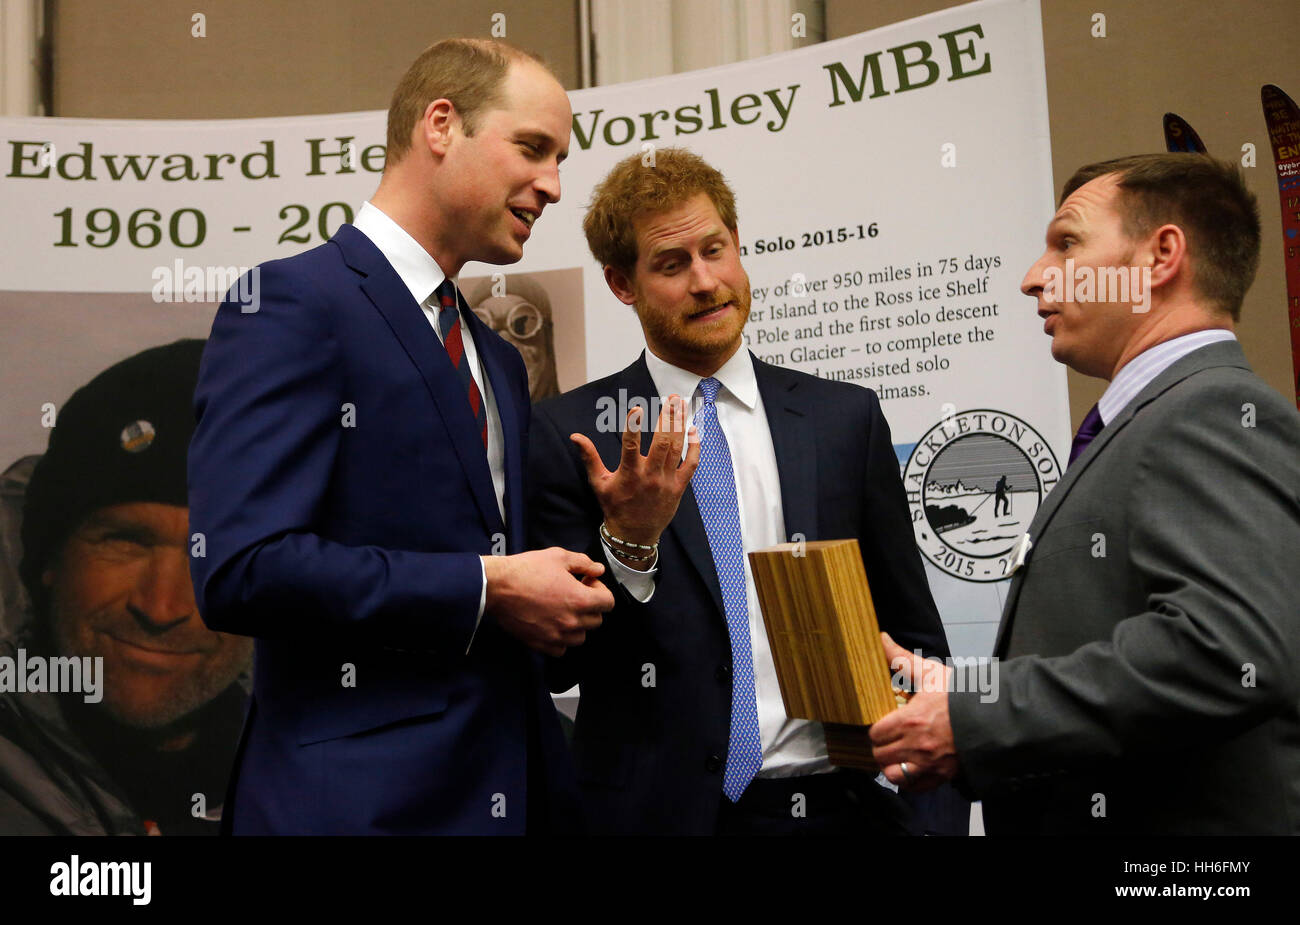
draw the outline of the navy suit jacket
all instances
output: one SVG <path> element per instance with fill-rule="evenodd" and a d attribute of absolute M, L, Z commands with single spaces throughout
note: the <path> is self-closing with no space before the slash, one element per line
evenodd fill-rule
<path fill-rule="evenodd" d="M 548 664 L 553 691 L 582 684 L 574 747 L 581 788 L 592 831 L 618 833 L 708 834 L 715 830 L 729 736 L 732 685 L 730 647 L 719 585 L 704 527 L 692 490 L 688 488 L 661 542 L 657 587 L 649 603 L 640 604 L 611 578 L 617 606 L 583 644 Z M 802 533 L 807 540 L 858 538 L 881 628 L 907 649 L 918 647 L 928 656 L 947 657 L 949 649 L 916 546 L 888 426 L 873 391 L 773 366 L 752 359 L 775 450 L 787 537 Z M 643 357 L 624 370 L 536 406 L 530 460 L 530 542 L 579 549 L 604 562 L 597 531 L 603 516 L 569 433 L 587 434 L 611 471 L 618 466 L 622 441 L 618 430 L 596 430 L 602 408 L 658 395 Z M 603 415 L 621 428 L 625 411 Z M 653 665 L 654 686 L 644 683 Z"/>
<path fill-rule="evenodd" d="M 197 425 L 189 455 L 190 520 L 207 548 L 191 558 L 194 588 L 203 617 L 211 629 L 256 636 L 254 691 L 226 810 L 235 833 L 519 833 L 565 807 L 536 801 L 529 780 L 563 800 L 567 757 L 542 679 L 540 660 L 486 617 L 476 626 L 482 586 L 480 555 L 523 550 L 523 474 L 529 413 L 527 377 L 520 355 L 469 312 L 464 312 L 499 410 L 505 446 L 505 523 L 499 512 L 487 459 L 463 387 L 425 316 L 394 269 L 366 236 L 347 224 L 324 246 L 259 267 L 257 311 L 246 313 L 230 298 L 220 307 L 205 351 L 195 398 Z"/>

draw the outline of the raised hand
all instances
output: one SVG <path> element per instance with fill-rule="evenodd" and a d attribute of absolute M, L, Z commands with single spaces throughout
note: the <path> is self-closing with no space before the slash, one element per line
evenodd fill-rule
<path fill-rule="evenodd" d="M 654 545 L 675 514 L 681 498 L 698 465 L 701 446 L 695 428 L 686 429 L 686 402 L 674 393 L 662 407 L 647 455 L 640 454 L 641 425 L 646 412 L 639 406 L 630 410 L 622 437 L 622 452 L 618 468 L 612 472 L 605 467 L 592 442 L 585 435 L 574 433 L 570 438 L 578 447 L 586 467 L 589 480 L 603 511 L 608 532 L 621 539 L 648 546 Z M 684 442 L 687 447 L 686 458 L 681 459 Z"/>

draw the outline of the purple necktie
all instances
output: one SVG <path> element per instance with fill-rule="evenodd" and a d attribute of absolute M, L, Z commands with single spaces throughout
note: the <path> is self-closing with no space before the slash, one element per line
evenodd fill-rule
<path fill-rule="evenodd" d="M 1092 441 L 1101 431 L 1104 425 L 1097 405 L 1094 405 L 1086 415 L 1072 441 L 1067 467 L 1075 461 L 1087 448 Z"/>

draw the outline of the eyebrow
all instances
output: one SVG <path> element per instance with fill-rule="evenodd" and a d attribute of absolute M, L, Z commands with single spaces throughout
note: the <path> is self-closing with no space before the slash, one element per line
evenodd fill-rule
<path fill-rule="evenodd" d="M 1068 213 L 1055 216 L 1049 223 L 1046 230 L 1046 236 L 1050 237 L 1055 233 L 1062 233 L 1067 230 L 1076 234 L 1080 233 L 1078 218 L 1074 215 Z"/>
<path fill-rule="evenodd" d="M 547 132 L 543 130 L 534 128 L 524 128 L 517 133 L 517 137 L 521 139 L 543 142 L 547 147 L 559 147 L 556 139 Z M 557 157 L 557 164 L 567 159 L 569 152 L 567 148 L 559 150 Z"/>
<path fill-rule="evenodd" d="M 684 244 L 675 243 L 657 248 L 651 248 L 647 256 L 648 261 L 655 260 L 662 256 L 678 252 L 683 252 L 689 250 Z M 726 237 L 725 229 L 718 228 L 708 231 L 700 240 L 701 245 L 711 244 L 714 239 Z"/>
<path fill-rule="evenodd" d="M 122 533 L 138 539 L 145 539 L 156 542 L 161 542 L 161 534 L 155 527 L 109 514 L 97 513 L 88 517 L 81 527 L 82 530 Z"/>

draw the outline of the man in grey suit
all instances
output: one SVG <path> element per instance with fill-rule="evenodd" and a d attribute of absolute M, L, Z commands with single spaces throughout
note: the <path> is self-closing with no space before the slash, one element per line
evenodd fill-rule
<path fill-rule="evenodd" d="M 1012 580 L 997 639 L 1000 696 L 982 703 L 976 687 L 938 663 L 925 663 L 886 641 L 889 654 L 921 689 L 909 704 L 872 727 L 873 750 L 890 781 L 920 790 L 952 777 L 982 799 L 987 832 L 1075 834 L 1300 833 L 1300 414 L 1252 372 L 1232 332 L 1258 263 L 1259 225 L 1256 203 L 1233 166 L 1194 153 L 1132 157 L 1086 166 L 1066 183 L 1059 208 L 1047 229 L 1047 248 L 1021 284 L 1036 299 L 1056 360 L 1111 383 L 1076 435 L 1067 472 L 1039 509 L 1029 529 L 1028 552 Z"/>

